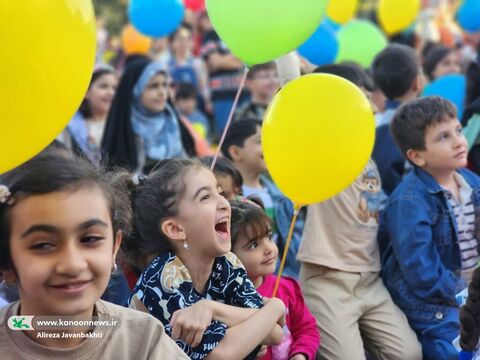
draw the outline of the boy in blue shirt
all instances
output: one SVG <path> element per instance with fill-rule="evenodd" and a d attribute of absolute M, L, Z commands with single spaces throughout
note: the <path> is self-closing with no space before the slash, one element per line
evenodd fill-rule
<path fill-rule="evenodd" d="M 424 359 L 458 359 L 458 352 L 451 343 L 459 332 L 459 309 L 454 297 L 471 280 L 471 276 L 480 259 L 477 252 L 478 238 L 475 222 L 477 218 L 476 210 L 480 204 L 480 178 L 464 168 L 467 163 L 467 144 L 453 104 L 438 97 L 428 97 L 407 103 L 398 109 L 391 123 L 392 136 L 401 152 L 413 166 L 413 170 L 400 183 L 389 199 L 379 237 L 387 246 L 382 259 L 383 279 L 395 302 L 404 312 L 422 344 Z"/>

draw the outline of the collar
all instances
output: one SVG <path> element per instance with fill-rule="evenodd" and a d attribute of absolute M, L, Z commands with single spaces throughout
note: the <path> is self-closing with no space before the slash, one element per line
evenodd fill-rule
<path fill-rule="evenodd" d="M 473 190 L 471 186 L 466 182 L 463 176 L 456 172 L 455 171 L 454 175 L 456 183 L 459 185 L 459 200 L 460 204 L 465 204 L 469 201 L 470 201 Z M 452 193 L 448 190 L 444 189 L 443 190 L 446 194 L 450 194 Z"/>
<path fill-rule="evenodd" d="M 398 108 L 402 103 L 400 101 L 396 100 L 387 99 L 385 103 L 385 106 L 386 110 L 394 110 Z"/>

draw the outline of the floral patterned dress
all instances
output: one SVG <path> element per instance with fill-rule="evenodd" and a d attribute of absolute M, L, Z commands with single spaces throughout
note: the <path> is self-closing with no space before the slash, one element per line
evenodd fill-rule
<path fill-rule="evenodd" d="M 251 308 L 259 308 L 263 306 L 262 298 L 256 291 L 254 286 L 247 276 L 244 267 L 233 253 L 228 253 L 215 259 L 210 277 L 206 285 L 204 293 L 199 293 L 194 289 L 192 280 L 188 270 L 178 257 L 171 253 L 164 253 L 153 260 L 140 276 L 135 287 L 133 296 L 137 296 L 152 315 L 159 319 L 163 324 L 168 335 L 172 336 L 172 330 L 169 324 L 171 317 L 176 310 L 188 307 L 203 299 L 218 301 L 230 305 Z M 214 319 L 205 332 L 200 345 L 194 348 L 179 340 L 175 341 L 191 359 L 203 359 L 215 348 L 225 335 L 228 326 Z"/>

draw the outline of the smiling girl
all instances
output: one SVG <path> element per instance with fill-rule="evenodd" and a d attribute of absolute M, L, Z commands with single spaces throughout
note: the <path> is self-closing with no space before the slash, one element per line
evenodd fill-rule
<path fill-rule="evenodd" d="M 213 173 L 200 163 L 190 160 L 164 160 L 159 163 L 156 168 L 146 179 L 142 179 L 134 194 L 135 227 L 134 236 L 127 241 L 125 249 L 131 260 L 141 269 L 146 265 L 136 285 L 134 297 L 140 299 L 147 309 L 164 324 L 166 331 L 191 359 L 239 359 L 255 355 L 255 350 L 262 343 L 279 343 L 283 335 L 277 322 L 282 322 L 285 307 L 279 299 L 272 299 L 264 305 L 239 260 L 230 252 L 230 207 Z"/>
<path fill-rule="evenodd" d="M 116 269 L 115 260 L 124 233 L 129 232 L 131 211 L 125 189 L 125 176 L 105 173 L 100 169 L 96 169 L 88 161 L 51 150 L 38 156 L 17 168 L 0 176 L 0 269 L 8 286 L 18 286 L 20 300 L 0 310 L 0 348 L 2 359 L 139 359 L 156 358 L 170 354 L 182 358 L 183 355 L 164 333 L 162 325 L 152 317 L 99 300 L 106 288 L 111 274 Z M 27 316 L 49 316 L 55 319 L 67 317 L 72 321 L 115 320 L 118 325 L 109 327 L 68 326 L 58 331 L 14 331 L 7 329 L 7 322 L 11 316 L 22 319 Z"/>
<path fill-rule="evenodd" d="M 274 275 L 278 256 L 278 249 L 272 238 L 272 230 L 271 221 L 264 211 L 262 201 L 257 198 L 247 198 L 240 200 L 231 201 L 232 215 L 232 250 L 245 266 L 248 275 L 258 291 L 262 296 L 272 297 L 275 283 L 278 278 Z M 278 292 L 276 296 L 284 302 L 287 309 L 286 323 L 283 329 L 284 337 L 282 343 L 276 346 L 269 346 L 261 360 L 307 360 L 314 359 L 320 342 L 320 337 L 316 325 L 316 321 L 305 304 L 299 284 L 293 278 L 281 277 Z"/>

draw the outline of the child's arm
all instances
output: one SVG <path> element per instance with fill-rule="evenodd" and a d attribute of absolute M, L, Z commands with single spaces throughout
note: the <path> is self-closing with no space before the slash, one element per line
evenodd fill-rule
<path fill-rule="evenodd" d="M 259 309 L 241 308 L 210 300 L 202 300 L 189 307 L 176 311 L 171 318 L 170 325 L 172 329 L 172 339 L 181 339 L 189 345 L 196 348 L 201 342 L 204 333 L 213 320 L 217 321 L 224 324 L 229 328 L 234 327 L 244 322 L 261 310 Z M 270 345 L 279 343 L 282 339 L 283 335 L 281 327 L 276 324 L 266 338 L 262 340 L 262 344 Z"/>
<path fill-rule="evenodd" d="M 316 320 L 310 312 L 304 301 L 301 289 L 299 285 L 294 279 L 284 278 L 282 280 L 288 283 L 292 297 L 292 301 L 289 305 L 290 331 L 292 335 L 293 341 L 289 351 L 289 359 L 292 359 L 296 355 L 303 355 L 306 360 L 315 359 L 316 353 L 320 343 L 320 335 L 316 325 Z"/>
<path fill-rule="evenodd" d="M 285 307 L 282 301 L 278 299 L 273 299 L 268 302 L 252 316 L 240 324 L 231 328 L 227 329 L 225 337 L 220 341 L 218 345 L 206 358 L 210 360 L 221 359 L 241 359 L 246 357 L 251 351 L 257 347 L 277 323 L 283 315 L 285 311 Z"/>
<path fill-rule="evenodd" d="M 436 244 L 432 233 L 433 222 L 426 209 L 430 208 L 426 202 L 416 198 L 400 198 L 390 203 L 385 210 L 387 228 L 396 258 L 408 284 L 417 296 L 433 303 L 450 304 L 455 304 L 455 296 L 458 291 L 458 277 L 444 265 L 438 253 Z"/>

